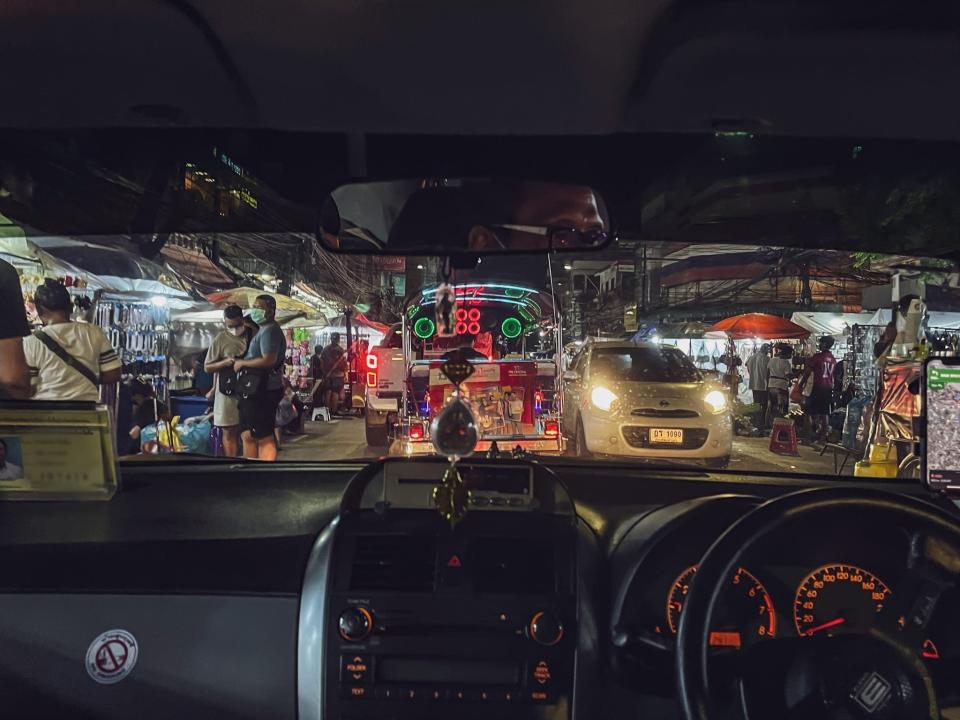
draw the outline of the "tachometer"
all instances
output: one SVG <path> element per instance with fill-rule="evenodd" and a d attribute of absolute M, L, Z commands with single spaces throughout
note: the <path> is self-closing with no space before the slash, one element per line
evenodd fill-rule
<path fill-rule="evenodd" d="M 865 631 L 871 626 L 877 613 L 881 611 L 890 593 L 889 587 L 872 573 L 853 565 L 839 563 L 822 566 L 814 570 L 801 582 L 796 594 L 794 606 L 794 616 L 797 632 L 802 636 L 811 636 L 818 633 L 832 634 L 836 632 Z"/>
<path fill-rule="evenodd" d="M 717 627 L 711 630 L 709 641 L 711 646 L 740 647 L 742 637 L 775 637 L 776 618 L 771 597 L 763 585 L 747 570 L 739 568 L 731 579 L 732 589 L 724 595 L 721 605 L 718 609 Z M 694 565 L 685 569 L 673 582 L 668 595 L 666 612 L 668 628 L 676 635 L 685 598 L 698 566 Z"/>

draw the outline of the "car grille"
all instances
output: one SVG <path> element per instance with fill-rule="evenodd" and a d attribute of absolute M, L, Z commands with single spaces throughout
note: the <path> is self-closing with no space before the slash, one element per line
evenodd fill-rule
<path fill-rule="evenodd" d="M 708 438 L 709 430 L 701 428 L 683 428 L 684 434 L 684 439 L 682 444 L 649 443 L 649 427 L 625 426 L 622 430 L 626 442 L 632 447 L 646 449 L 659 449 L 692 450 L 702 447 Z"/>
<path fill-rule="evenodd" d="M 699 413 L 693 410 L 679 409 L 647 408 L 637 408 L 632 411 L 632 415 L 644 417 L 671 418 L 692 418 L 699 417 Z"/>

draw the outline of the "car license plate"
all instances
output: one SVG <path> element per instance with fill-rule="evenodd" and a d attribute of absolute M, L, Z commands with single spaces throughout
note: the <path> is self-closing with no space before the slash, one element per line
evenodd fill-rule
<path fill-rule="evenodd" d="M 672 428 L 668 429 L 655 428 L 651 428 L 650 433 L 650 442 L 661 444 L 683 444 L 683 429 L 676 429 Z"/>

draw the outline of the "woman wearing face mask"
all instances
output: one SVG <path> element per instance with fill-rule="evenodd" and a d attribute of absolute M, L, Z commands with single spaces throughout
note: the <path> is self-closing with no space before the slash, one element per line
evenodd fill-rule
<path fill-rule="evenodd" d="M 76 401 L 99 401 L 100 385 L 119 382 L 121 375 L 121 361 L 101 328 L 96 325 L 71 321 L 73 301 L 65 287 L 55 280 L 48 278 L 35 292 L 35 304 L 38 315 L 44 327 L 23 340 L 23 349 L 30 372 L 36 383 L 35 400 Z"/>
<path fill-rule="evenodd" d="M 224 454 L 229 457 L 236 457 L 240 455 L 240 418 L 238 406 L 238 396 L 230 390 L 235 383 L 234 362 L 246 354 L 249 339 L 241 308 L 232 304 L 224 309 L 224 329 L 214 338 L 207 352 L 204 368 L 208 373 L 216 373 L 214 380 L 214 411 L 213 424 L 221 429 Z M 226 389 L 230 394 L 223 393 Z"/>

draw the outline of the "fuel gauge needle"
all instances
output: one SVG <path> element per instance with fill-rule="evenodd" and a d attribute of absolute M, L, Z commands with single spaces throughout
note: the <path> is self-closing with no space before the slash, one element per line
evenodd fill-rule
<path fill-rule="evenodd" d="M 809 636 L 823 630 L 843 624 L 846 619 L 839 617 L 809 629 L 805 634 Z"/>

